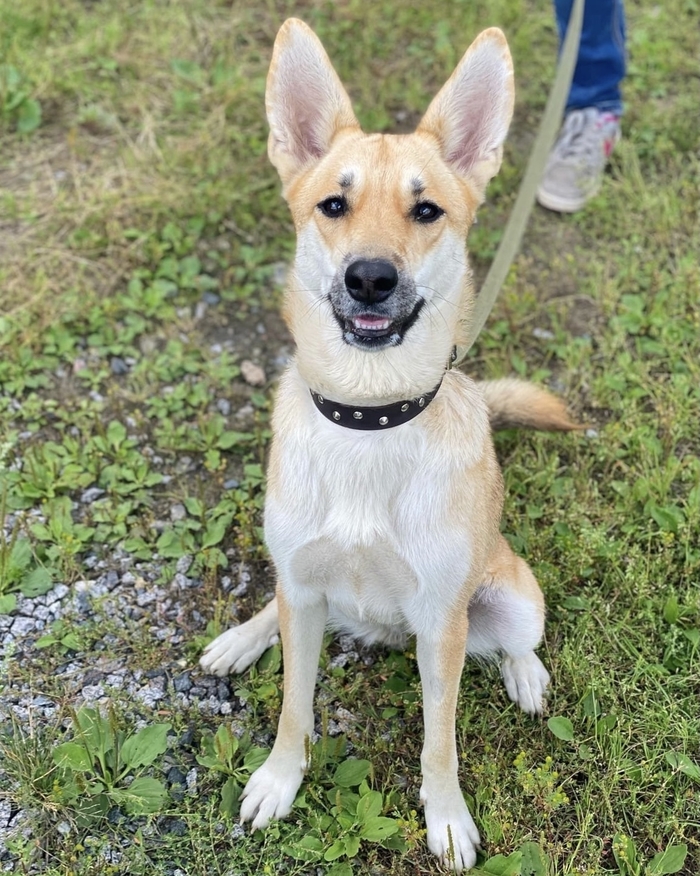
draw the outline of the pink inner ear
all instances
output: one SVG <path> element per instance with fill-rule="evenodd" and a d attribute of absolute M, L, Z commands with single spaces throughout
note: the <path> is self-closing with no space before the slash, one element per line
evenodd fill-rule
<path fill-rule="evenodd" d="M 450 148 L 446 155 L 448 163 L 453 163 L 463 172 L 469 171 L 483 156 L 484 149 L 483 138 L 484 126 L 488 119 L 488 115 L 483 105 L 466 104 L 461 111 L 461 117 L 449 140 Z"/>
<path fill-rule="evenodd" d="M 346 97 L 325 55 L 319 55 L 319 48 L 302 37 L 291 40 L 291 44 L 280 54 L 270 101 L 270 122 L 275 138 L 281 149 L 302 163 L 311 158 L 318 158 L 326 153 L 340 117 L 348 113 L 352 119 L 352 112 Z"/>
<path fill-rule="evenodd" d="M 466 172 L 481 160 L 486 158 L 503 143 L 507 132 L 509 118 L 504 122 L 503 96 L 487 87 L 481 89 L 471 88 L 456 96 L 460 101 L 453 111 L 447 125 L 448 132 L 446 157 L 448 161 L 457 165 L 461 171 Z M 497 87 L 504 88 L 503 83 L 499 83 Z"/>
<path fill-rule="evenodd" d="M 491 40 L 482 42 L 467 52 L 454 74 L 434 100 L 421 124 L 436 134 L 442 145 L 444 158 L 462 173 L 467 173 L 480 162 L 490 158 L 503 143 L 506 137 L 512 111 L 512 69 L 507 57 L 503 57 L 502 46 L 495 46 Z"/>
<path fill-rule="evenodd" d="M 300 83 L 294 96 L 295 103 L 287 103 L 284 109 L 287 120 L 287 126 L 292 142 L 292 151 L 300 159 L 321 157 L 327 149 L 328 132 L 320 108 L 324 96 L 314 86 Z M 301 91 L 302 87 L 307 87 L 308 91 Z"/>

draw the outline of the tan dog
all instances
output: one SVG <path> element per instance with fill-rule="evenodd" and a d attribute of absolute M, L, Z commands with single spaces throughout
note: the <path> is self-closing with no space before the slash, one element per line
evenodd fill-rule
<path fill-rule="evenodd" d="M 421 800 L 424 804 L 429 848 L 457 872 L 475 864 L 479 835 L 460 791 L 454 722 L 464 654 L 499 657 L 508 696 L 529 714 L 541 713 L 549 675 L 534 652 L 543 633 L 544 598 L 527 564 L 513 554 L 499 531 L 503 483 L 492 445 L 489 419 L 547 428 L 573 428 L 560 403 L 543 391 L 514 380 L 477 385 L 460 372 L 446 369 L 474 299 L 464 243 L 489 179 L 498 171 L 513 104 L 513 64 L 502 32 L 490 28 L 478 37 L 431 105 L 415 133 L 408 136 L 365 135 L 360 129 L 348 98 L 318 39 L 303 22 L 291 19 L 279 30 L 268 79 L 266 105 L 270 125 L 269 154 L 281 177 L 299 238 L 286 297 L 285 315 L 298 349 L 281 382 L 275 407 L 265 515 L 266 540 L 278 574 L 277 597 L 250 621 L 221 635 L 206 649 L 201 666 L 219 675 L 246 670 L 281 634 L 284 654 L 284 698 L 277 738 L 267 762 L 252 775 L 244 792 L 240 818 L 258 829 L 289 813 L 307 767 L 307 742 L 314 729 L 313 696 L 323 632 L 328 626 L 364 640 L 397 646 L 414 634 L 424 700 Z"/>

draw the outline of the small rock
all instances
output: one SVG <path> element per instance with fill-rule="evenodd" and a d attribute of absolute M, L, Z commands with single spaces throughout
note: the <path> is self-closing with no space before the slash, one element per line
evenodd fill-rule
<path fill-rule="evenodd" d="M 180 503 L 173 505 L 170 509 L 170 516 L 171 520 L 176 521 L 184 520 L 187 515 L 186 509 L 184 505 Z"/>
<path fill-rule="evenodd" d="M 196 768 L 192 768 L 186 775 L 186 784 L 188 792 L 191 796 L 196 796 L 197 792 L 197 786 L 198 772 Z"/>
<path fill-rule="evenodd" d="M 188 671 L 177 676 L 173 680 L 173 687 L 176 692 L 185 693 L 189 691 L 192 687 L 192 683 Z"/>
<path fill-rule="evenodd" d="M 14 619 L 11 629 L 12 635 L 21 637 L 29 635 L 36 632 L 36 625 L 34 619 L 30 617 L 25 617 L 19 616 Z"/>
<path fill-rule="evenodd" d="M 151 336 L 144 335 L 139 338 L 138 344 L 141 351 L 144 355 L 149 355 L 155 352 L 157 346 L 157 342 L 155 338 Z"/>
<path fill-rule="evenodd" d="M 240 483 L 236 478 L 232 478 L 224 481 L 223 486 L 225 490 L 231 490 L 239 488 Z"/>
<path fill-rule="evenodd" d="M 102 683 L 92 685 L 87 685 L 83 687 L 81 692 L 84 701 L 89 704 L 97 702 L 105 698 L 106 695 Z"/>
<path fill-rule="evenodd" d="M 145 705 L 151 708 L 155 708 L 159 701 L 163 699 L 165 694 L 163 689 L 164 683 L 163 677 L 152 680 L 149 684 L 137 691 L 135 695 L 138 700 Z"/>
<path fill-rule="evenodd" d="M 218 410 L 224 417 L 228 417 L 230 413 L 231 409 L 231 404 L 229 400 L 224 398 L 219 398 L 216 402 L 216 406 Z"/>
<path fill-rule="evenodd" d="M 69 593 L 69 588 L 64 584 L 60 583 L 55 585 L 53 589 L 44 595 L 45 604 L 50 605 L 61 600 Z"/>
<path fill-rule="evenodd" d="M 249 385 L 258 387 L 264 385 L 266 381 L 266 376 L 264 370 L 258 365 L 249 360 L 243 360 L 240 365 L 241 373 L 244 379 Z"/>
<path fill-rule="evenodd" d="M 167 779 L 168 783 L 173 784 L 186 785 L 186 776 L 176 765 L 170 768 L 167 774 Z"/>
<path fill-rule="evenodd" d="M 110 570 L 104 577 L 104 586 L 111 592 L 119 583 L 119 574 L 114 570 Z M 123 582 L 127 583 L 127 573 L 123 577 Z"/>
<path fill-rule="evenodd" d="M 176 572 L 179 574 L 186 575 L 192 565 L 193 559 L 192 555 L 186 554 L 178 559 L 176 566 Z"/>
<path fill-rule="evenodd" d="M 202 296 L 202 300 L 209 305 L 215 305 L 219 303 L 221 299 L 219 295 L 211 291 L 205 291 Z"/>
<path fill-rule="evenodd" d="M 232 828 L 230 834 L 231 839 L 235 841 L 244 838 L 246 835 L 246 831 L 245 826 L 237 822 Z"/>
<path fill-rule="evenodd" d="M 105 490 L 98 487 L 91 487 L 81 492 L 80 501 L 83 504 L 91 504 L 105 494 Z"/>
<path fill-rule="evenodd" d="M 356 646 L 355 639 L 351 636 L 346 634 L 342 635 L 338 638 L 338 642 L 342 651 L 347 652 L 354 651 Z"/>
<path fill-rule="evenodd" d="M 177 836 L 184 836 L 187 832 L 187 824 L 181 819 L 173 819 L 166 828 L 167 833 Z M 187 876 L 182 871 L 176 870 L 173 876 L 176 876 L 177 873 L 182 873 L 182 876 Z"/>
<path fill-rule="evenodd" d="M 192 745 L 194 740 L 195 733 L 195 729 L 194 725 L 190 725 L 182 734 L 180 737 L 179 742 L 180 747 L 188 747 Z"/>
<path fill-rule="evenodd" d="M 341 706 L 339 706 L 336 711 L 337 723 L 342 733 L 348 735 L 352 729 L 352 726 L 358 721 L 357 717 L 346 709 Z"/>
<path fill-rule="evenodd" d="M 195 322 L 201 321 L 205 315 L 208 308 L 207 302 L 203 300 L 196 303 L 193 316 Z"/>
<path fill-rule="evenodd" d="M 110 364 L 110 369 L 113 374 L 118 376 L 123 375 L 129 372 L 129 365 L 120 357 L 111 357 Z"/>
<path fill-rule="evenodd" d="M 538 327 L 534 327 L 532 331 L 532 335 L 536 338 L 543 340 L 552 340 L 554 337 L 554 333 L 549 330 Z"/>

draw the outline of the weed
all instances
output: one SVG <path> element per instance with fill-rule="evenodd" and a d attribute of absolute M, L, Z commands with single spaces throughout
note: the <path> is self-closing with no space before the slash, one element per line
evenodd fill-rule
<path fill-rule="evenodd" d="M 238 814 L 240 796 L 245 782 L 252 772 L 263 764 L 270 750 L 253 746 L 248 733 L 238 738 L 226 723 L 222 723 L 215 734 L 205 733 L 202 738 L 202 754 L 196 758 L 199 764 L 224 775 L 226 779 L 220 791 L 220 805 L 219 810 L 222 816 L 231 818 Z"/>
<path fill-rule="evenodd" d="M 31 134 L 41 123 L 42 114 L 40 102 L 31 97 L 31 89 L 22 73 L 10 64 L 1 64 L 0 69 L 0 121 L 7 125 L 12 125 L 19 134 Z"/>
<path fill-rule="evenodd" d="M 151 724 L 132 734 L 123 729 L 115 711 L 110 709 L 107 716 L 103 716 L 97 709 L 85 706 L 73 713 L 73 741 L 61 743 L 53 750 L 53 759 L 58 769 L 54 782 L 54 797 L 63 806 L 67 807 L 80 825 L 105 817 L 111 806 L 117 806 L 129 814 L 143 814 L 158 812 L 166 802 L 168 795 L 162 781 L 142 775 L 166 749 L 170 724 Z"/>

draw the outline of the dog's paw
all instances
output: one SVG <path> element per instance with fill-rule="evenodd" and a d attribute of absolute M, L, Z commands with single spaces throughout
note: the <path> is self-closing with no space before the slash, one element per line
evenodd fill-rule
<path fill-rule="evenodd" d="M 252 830 L 267 828 L 271 820 L 282 818 L 289 814 L 296 795 L 302 781 L 304 772 L 301 763 L 272 763 L 272 756 L 251 776 L 241 796 L 240 822 L 244 823 L 250 821 Z"/>
<path fill-rule="evenodd" d="M 200 666 L 208 673 L 223 677 L 230 672 L 241 673 L 260 658 L 267 649 L 279 641 L 278 633 L 261 630 L 254 618 L 243 625 L 231 628 L 219 636 L 207 646 L 200 660 Z"/>
<path fill-rule="evenodd" d="M 509 698 L 530 715 L 537 715 L 542 714 L 550 677 L 545 667 L 534 652 L 530 652 L 526 656 L 517 658 L 504 656 L 501 665 L 501 672 Z"/>
<path fill-rule="evenodd" d="M 459 789 L 455 793 L 426 795 L 421 791 L 421 798 L 424 803 L 428 846 L 431 852 L 438 856 L 442 864 L 447 868 L 458 873 L 471 868 L 475 865 L 477 850 L 481 844 L 478 831 Z"/>

